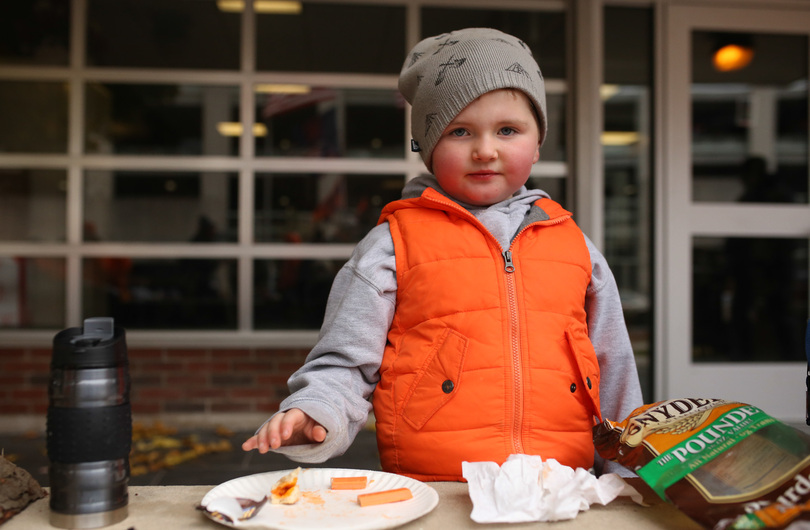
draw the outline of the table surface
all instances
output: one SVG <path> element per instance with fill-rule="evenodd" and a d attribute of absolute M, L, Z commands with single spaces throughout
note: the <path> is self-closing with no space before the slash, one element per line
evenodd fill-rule
<path fill-rule="evenodd" d="M 466 483 L 444 482 L 427 483 L 438 492 L 440 499 L 438 506 L 428 514 L 399 528 L 403 530 L 494 529 L 506 528 L 513 529 L 549 527 L 558 530 L 582 528 L 619 528 L 623 530 L 648 529 L 696 530 L 702 528 L 673 506 L 661 500 L 636 480 L 630 478 L 629 482 L 643 494 L 646 507 L 636 504 L 628 497 L 620 497 L 606 506 L 594 505 L 589 510 L 580 512 L 575 519 L 551 523 L 488 524 L 482 525 L 470 520 L 471 503 Z M 214 486 L 135 486 L 129 488 L 129 515 L 124 521 L 103 528 L 111 530 L 190 529 L 214 530 L 228 528 L 209 519 L 196 508 L 204 496 Z M 48 497 L 35 502 L 5 523 L 2 530 L 39 530 L 50 527 Z"/>

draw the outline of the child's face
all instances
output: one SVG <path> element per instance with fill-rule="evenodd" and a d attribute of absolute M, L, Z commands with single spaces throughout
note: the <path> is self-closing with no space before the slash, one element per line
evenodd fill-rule
<path fill-rule="evenodd" d="M 444 130 L 432 154 L 432 169 L 442 188 L 451 196 L 463 202 L 478 206 L 487 206 L 502 201 L 513 195 L 528 179 L 532 165 L 539 159 L 540 134 L 537 119 L 526 95 L 518 90 L 500 89 L 484 94 L 464 108 Z"/>

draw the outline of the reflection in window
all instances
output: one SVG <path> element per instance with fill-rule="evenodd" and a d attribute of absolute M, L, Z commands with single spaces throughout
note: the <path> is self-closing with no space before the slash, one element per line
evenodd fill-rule
<path fill-rule="evenodd" d="M 309 72 L 314 71 L 352 73 L 399 74 L 405 52 L 405 7 L 392 5 L 320 3 L 307 1 L 302 3 L 302 11 L 297 14 L 279 14 L 259 13 L 256 17 L 256 53 L 257 71 Z"/>
<path fill-rule="evenodd" d="M 239 65 L 241 19 L 239 14 L 218 10 L 216 1 L 182 0 L 88 0 L 87 15 L 87 64 L 97 66 L 155 68 L 238 69 Z"/>
<path fill-rule="evenodd" d="M 145 259 L 110 256 L 99 258 L 87 258 L 83 260 L 84 289 L 83 296 L 83 318 L 102 315 L 114 317 L 117 325 L 132 329 L 235 329 L 237 320 L 236 313 L 236 260 L 199 258 L 163 259 Z"/>
<path fill-rule="evenodd" d="M 696 237 L 693 241 L 693 360 L 697 362 L 772 362 L 805 360 L 802 344 L 808 312 L 808 240 L 791 238 Z"/>
<path fill-rule="evenodd" d="M 653 19 L 653 9 L 611 6 L 604 9 L 604 39 L 605 83 L 602 87 L 604 126 L 602 141 L 604 160 L 604 253 L 619 288 L 625 319 L 631 339 L 645 398 L 651 399 L 653 374 L 652 360 L 653 296 L 651 238 L 652 217 L 651 118 Z"/>
<path fill-rule="evenodd" d="M 732 34 L 719 32 L 697 31 L 692 33 L 692 131 L 693 197 L 694 201 L 739 202 L 803 203 L 808 202 L 808 99 L 807 36 L 776 34 Z M 732 71 L 719 71 L 713 67 L 712 54 L 719 44 L 731 38 L 744 39 L 754 52 L 750 63 Z M 761 159 L 765 164 L 755 177 L 751 172 L 751 159 Z"/>
<path fill-rule="evenodd" d="M 341 260 L 255 260 L 254 265 L 254 328 L 259 329 L 319 329 L 323 321 L 328 295 L 335 276 L 345 262 Z"/>
<path fill-rule="evenodd" d="M 69 51 L 69 28 L 71 3 L 63 0 L 40 0 L 32 1 L 5 2 L 2 7 L 2 16 L 0 16 L 0 64 L 49 65 L 67 66 Z"/>
<path fill-rule="evenodd" d="M 395 90 L 379 90 L 339 89 L 324 87 L 311 87 L 304 85 L 265 85 L 256 85 L 257 96 L 256 123 L 256 155 L 261 156 L 350 157 L 365 158 L 403 158 L 405 151 L 405 118 L 404 101 Z"/>
<path fill-rule="evenodd" d="M 63 326 L 65 321 L 65 259 L 59 258 L 9 256 L 0 256 L 0 329 L 6 328 L 11 329 L 22 328 L 31 329 L 58 328 Z"/>
<path fill-rule="evenodd" d="M 546 111 L 547 115 L 548 129 L 540 154 L 540 162 L 548 161 L 563 162 L 567 160 L 566 151 L 566 98 L 565 94 L 551 94 L 547 93 L 547 107 Z"/>
<path fill-rule="evenodd" d="M 190 242 L 207 243 L 237 240 L 235 215 L 238 192 L 238 181 L 236 173 L 159 172 L 87 171 L 84 180 L 84 241 L 144 242 Z"/>
<path fill-rule="evenodd" d="M 85 148 L 88 153 L 101 154 L 230 155 L 238 154 L 239 91 L 237 87 L 222 86 L 91 83 L 86 86 L 86 115 Z M 233 130 L 232 124 L 237 124 L 237 130 Z"/>
<path fill-rule="evenodd" d="M 526 185 L 530 189 L 539 189 L 544 191 L 550 195 L 551 199 L 560 204 L 565 208 L 570 210 L 573 206 L 567 203 L 567 198 L 566 179 L 562 178 L 538 177 L 530 177 Z"/>
<path fill-rule="evenodd" d="M 66 201 L 66 172 L 62 170 L 32 169 L 0 169 L 0 241 L 64 241 L 66 237 L 65 229 Z"/>
<path fill-rule="evenodd" d="M 67 152 L 68 92 L 67 83 L 30 81 L 0 81 L 0 115 L 3 125 L 0 129 L 0 152 L 39 153 L 63 153 Z"/>
<path fill-rule="evenodd" d="M 258 174 L 255 186 L 255 237 L 257 242 L 318 243 L 357 243 L 376 224 L 383 207 L 389 202 L 400 198 L 404 182 L 403 176 L 325 174 L 321 175 L 301 174 L 284 175 L 268 174 Z"/>

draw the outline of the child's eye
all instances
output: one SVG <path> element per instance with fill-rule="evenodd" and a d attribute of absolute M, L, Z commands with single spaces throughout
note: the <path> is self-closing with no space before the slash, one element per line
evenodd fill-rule
<path fill-rule="evenodd" d="M 508 136 L 515 134 L 517 132 L 514 128 L 510 127 L 502 127 L 499 132 L 499 134 L 503 135 Z"/>
<path fill-rule="evenodd" d="M 464 136 L 468 134 L 466 130 L 462 128 L 458 128 L 456 129 L 451 130 L 449 134 L 452 136 L 460 137 Z"/>

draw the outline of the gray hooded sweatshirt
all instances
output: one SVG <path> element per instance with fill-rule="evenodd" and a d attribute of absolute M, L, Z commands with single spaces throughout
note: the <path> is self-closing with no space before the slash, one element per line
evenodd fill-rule
<path fill-rule="evenodd" d="M 327 436 L 323 443 L 281 447 L 277 451 L 298 462 L 319 463 L 344 453 L 366 422 L 371 409 L 370 397 L 379 379 L 379 370 L 388 333 L 395 312 L 397 288 L 394 246 L 387 222 L 374 227 L 358 244 L 349 260 L 337 274 L 330 293 L 318 342 L 309 354 L 304 365 L 289 378 L 290 396 L 281 403 L 280 411 L 298 408 L 327 429 Z M 601 373 L 600 388 L 602 417 L 621 421 L 634 409 L 643 404 L 634 356 L 624 320 L 617 286 L 605 259 L 586 236 L 592 264 L 592 276 L 585 300 L 589 335 L 595 349 Z M 523 187 L 512 197 L 488 207 L 471 206 L 448 197 L 467 209 L 490 231 L 505 250 L 519 229 L 534 202 L 549 195 L 540 190 L 529 190 Z M 409 181 L 403 189 L 403 198 L 418 197 L 428 186 L 447 196 L 433 175 L 426 175 Z M 596 473 L 611 472 L 633 475 L 617 464 L 603 461 L 597 454 L 595 469 Z"/>

